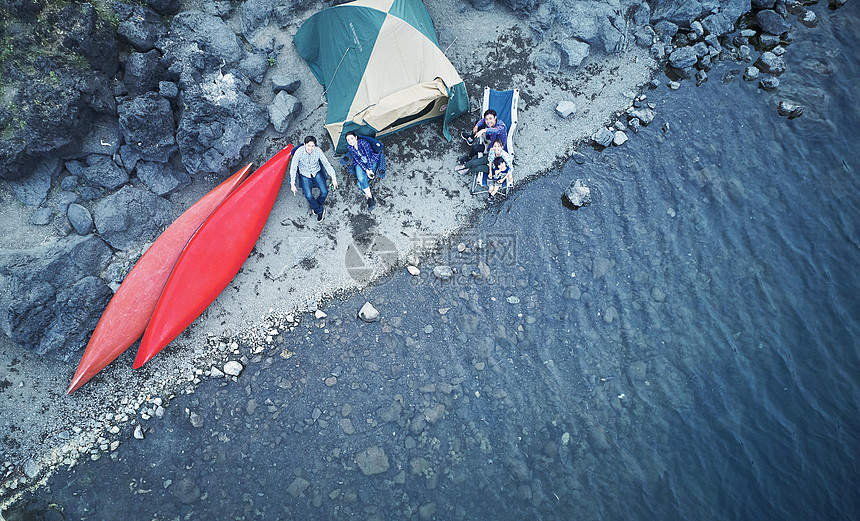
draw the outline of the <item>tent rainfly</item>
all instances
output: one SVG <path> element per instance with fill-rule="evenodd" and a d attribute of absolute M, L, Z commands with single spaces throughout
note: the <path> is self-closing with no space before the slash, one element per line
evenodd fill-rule
<path fill-rule="evenodd" d="M 346 152 L 346 143 L 342 135 L 351 130 L 362 135 L 383 136 L 434 118 L 443 118 L 443 134 L 450 142 L 449 121 L 468 111 L 469 103 L 464 82 L 439 47 L 432 21 L 421 0 L 356 0 L 351 2 L 327 8 L 315 14 L 302 25 L 293 40 L 299 52 L 323 87 L 328 105 L 326 128 L 339 153 Z"/>

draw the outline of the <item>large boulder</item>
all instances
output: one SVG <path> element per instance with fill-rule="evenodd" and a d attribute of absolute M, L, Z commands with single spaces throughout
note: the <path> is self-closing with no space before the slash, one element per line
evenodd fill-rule
<path fill-rule="evenodd" d="M 683 28 L 689 28 L 692 21 L 700 17 L 703 8 L 701 0 L 655 0 L 652 4 L 652 9 L 651 18 L 652 22 L 658 22 L 664 20 L 669 21 Z"/>
<path fill-rule="evenodd" d="M 234 67 L 245 57 L 239 39 L 230 27 L 219 17 L 198 11 L 191 11 L 178 14 L 172 20 L 170 33 L 156 42 L 156 46 L 162 53 L 164 63 L 168 71 L 168 77 L 179 82 L 180 88 L 189 88 L 200 83 L 202 74 L 219 70 L 223 67 Z"/>
<path fill-rule="evenodd" d="M 68 50 L 79 54 L 86 58 L 90 66 L 96 70 L 111 75 L 115 73 L 119 66 L 118 50 L 115 31 L 108 21 L 101 19 L 92 3 L 75 3 L 71 2 L 58 13 L 54 13 L 58 18 L 59 23 L 66 22 L 62 36 L 62 45 Z"/>
<path fill-rule="evenodd" d="M 32 175 L 23 179 L 9 182 L 10 189 L 17 200 L 28 206 L 36 207 L 43 203 L 46 199 L 51 186 L 51 180 L 62 170 L 62 164 L 58 159 L 52 158 L 46 158 L 37 163 Z"/>
<path fill-rule="evenodd" d="M 136 164 L 136 172 L 139 179 L 154 193 L 161 196 L 166 195 L 176 190 L 187 186 L 191 181 L 189 174 L 183 169 L 176 169 L 170 162 L 166 163 L 162 163 L 146 161 L 141 161 Z"/>
<path fill-rule="evenodd" d="M 175 217 L 174 209 L 169 201 L 146 190 L 131 187 L 127 185 L 117 192 L 99 201 L 94 210 L 94 222 L 99 235 L 114 248 L 124 250 L 136 244 L 153 240 Z"/>
<path fill-rule="evenodd" d="M 759 26 L 764 32 L 775 35 L 780 35 L 790 30 L 791 26 L 780 14 L 773 10 L 763 10 L 756 13 L 756 21 Z"/>
<path fill-rule="evenodd" d="M 299 114 L 302 108 L 301 102 L 295 97 L 289 94 L 285 91 L 279 91 L 276 95 L 273 101 L 268 107 L 269 118 L 276 131 L 280 133 L 284 133 L 297 114 Z"/>
<path fill-rule="evenodd" d="M 140 158 L 151 161 L 166 162 L 172 153 L 178 149 L 174 135 L 175 133 L 174 117 L 168 100 L 153 92 L 149 92 L 143 95 L 129 98 L 121 102 L 118 107 L 120 127 L 127 145 L 139 154 Z"/>
<path fill-rule="evenodd" d="M 206 76 L 199 84 L 186 88 L 181 95 L 182 106 L 186 107 L 181 116 L 176 136 L 183 163 L 190 173 L 224 173 L 244 157 L 251 142 L 265 129 L 269 122 L 267 111 L 255 103 L 244 93 L 248 80 L 236 74 L 216 72 Z"/>
<path fill-rule="evenodd" d="M 143 53 L 139 52 L 131 53 L 126 61 L 125 73 L 123 79 L 125 85 L 130 95 L 137 95 L 145 93 L 149 91 L 159 91 L 159 83 L 163 78 L 164 68 L 161 62 L 161 53 L 157 50 L 153 49 Z"/>
<path fill-rule="evenodd" d="M 703 27 L 707 32 L 709 34 L 717 36 L 721 36 L 730 32 L 733 30 L 734 22 L 729 19 L 729 17 L 722 13 L 715 13 L 704 18 L 701 23 Z"/>
<path fill-rule="evenodd" d="M 66 168 L 74 175 L 85 179 L 92 185 L 105 188 L 112 190 L 120 187 L 129 181 L 129 176 L 127 172 L 114 163 L 110 157 L 98 154 L 94 154 L 87 157 L 86 162 L 74 161 L 66 161 Z"/>
<path fill-rule="evenodd" d="M 73 236 L 59 242 L 24 250 L 0 251 L 0 331 L 13 342 L 40 355 L 65 361 L 72 359 L 85 344 L 111 295 L 109 287 L 96 276 L 106 267 L 111 257 L 111 249 L 100 239 L 91 235 L 86 237 Z"/>
<path fill-rule="evenodd" d="M 156 40 L 168 33 L 167 29 L 158 13 L 146 7 L 115 1 L 112 5 L 114 11 L 120 21 L 117 28 L 117 34 L 139 52 L 144 53 L 154 49 Z"/>
<path fill-rule="evenodd" d="M 283 28 L 293 21 L 295 9 L 309 5 L 310 1 L 297 2 L 293 0 L 248 0 L 241 5 L 239 12 L 242 34 L 249 39 L 253 39 L 257 32 L 271 24 Z"/>
<path fill-rule="evenodd" d="M 557 4 L 557 21 L 562 32 L 606 52 L 613 52 L 619 49 L 626 26 L 622 7 L 618 0 L 596 1 L 585 0 L 571 3 Z"/>

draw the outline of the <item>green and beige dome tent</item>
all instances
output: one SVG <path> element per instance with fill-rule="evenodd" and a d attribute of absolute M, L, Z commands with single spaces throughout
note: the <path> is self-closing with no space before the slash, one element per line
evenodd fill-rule
<path fill-rule="evenodd" d="M 357 0 L 325 9 L 315 14 L 303 24 L 293 39 L 298 51 L 323 87 L 328 106 L 326 127 L 339 153 L 347 150 L 343 133 L 352 130 L 359 134 L 381 136 L 436 118 L 443 118 L 443 135 L 450 141 L 449 122 L 469 109 L 468 97 L 463 80 L 439 47 L 432 21 L 421 0 Z"/>

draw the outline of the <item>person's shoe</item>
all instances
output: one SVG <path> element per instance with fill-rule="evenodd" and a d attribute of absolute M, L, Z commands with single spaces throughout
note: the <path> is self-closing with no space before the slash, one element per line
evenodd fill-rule
<path fill-rule="evenodd" d="M 377 172 L 377 177 L 380 179 L 384 179 L 386 174 L 386 170 L 384 169 L 382 169 Z"/>
<path fill-rule="evenodd" d="M 457 161 L 458 161 L 458 164 L 463 165 L 471 159 L 471 156 L 467 154 L 463 154 L 465 155 L 459 157 Z"/>
<path fill-rule="evenodd" d="M 321 213 L 317 214 L 317 220 L 318 222 L 322 222 L 324 218 L 326 211 L 325 207 L 324 206 Z"/>
<path fill-rule="evenodd" d="M 464 174 L 468 173 L 469 170 L 463 165 L 457 165 L 459 166 L 455 167 L 455 171 L 459 174 Z"/>
<path fill-rule="evenodd" d="M 470 146 L 474 143 L 474 138 L 471 132 L 466 131 L 462 131 L 460 135 L 466 143 Z"/>
<path fill-rule="evenodd" d="M 373 211 L 376 206 L 375 198 L 371 197 L 367 199 L 367 203 L 368 209 L 369 211 Z"/>
<path fill-rule="evenodd" d="M 491 204 L 495 201 L 495 197 L 492 195 L 488 195 L 487 200 L 487 202 Z"/>

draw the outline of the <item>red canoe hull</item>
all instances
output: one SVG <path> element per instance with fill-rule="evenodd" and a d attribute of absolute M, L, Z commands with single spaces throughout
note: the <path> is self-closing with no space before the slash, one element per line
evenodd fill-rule
<path fill-rule="evenodd" d="M 198 228 L 248 176 L 252 165 L 248 165 L 223 182 L 203 197 L 182 214 L 163 232 L 138 261 L 125 278 L 105 310 L 92 335 L 67 392 L 71 393 L 84 384 L 140 338 L 144 331 L 170 273 L 185 246 Z"/>
<path fill-rule="evenodd" d="M 168 279 L 144 333 L 133 368 L 139 368 L 160 351 L 194 321 L 226 287 L 238 272 L 252 250 L 264 227 L 281 187 L 293 146 L 288 145 L 254 173 L 217 208 L 200 227 L 185 247 Z"/>

